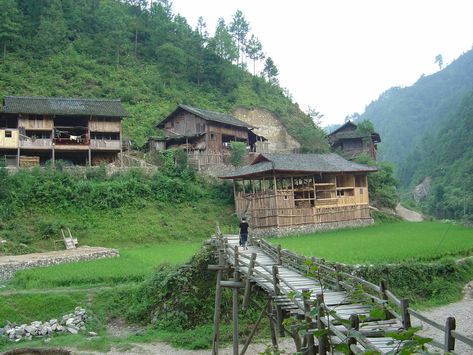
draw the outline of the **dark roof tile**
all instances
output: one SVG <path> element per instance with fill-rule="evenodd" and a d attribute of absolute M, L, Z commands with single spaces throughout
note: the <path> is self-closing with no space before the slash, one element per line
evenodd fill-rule
<path fill-rule="evenodd" d="M 6 96 L 3 101 L 3 106 L 0 111 L 4 113 L 44 114 L 67 115 L 91 115 L 96 116 L 119 117 L 127 116 L 127 113 L 124 109 L 120 100 L 92 99 L 72 98 L 50 97 L 35 97 L 13 96 Z"/>
<path fill-rule="evenodd" d="M 319 173 L 365 172 L 370 172 L 379 170 L 376 167 L 364 165 L 349 161 L 334 153 L 326 154 L 261 154 L 249 165 L 220 177 L 228 179 L 253 176 L 272 171 Z"/>

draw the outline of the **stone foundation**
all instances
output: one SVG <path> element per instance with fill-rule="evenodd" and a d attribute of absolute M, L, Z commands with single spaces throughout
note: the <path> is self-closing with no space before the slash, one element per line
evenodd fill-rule
<path fill-rule="evenodd" d="M 67 250 L 28 254 L 23 255 L 5 256 L 0 256 L 0 283 L 4 283 L 12 278 L 17 270 L 37 267 L 41 267 L 64 263 L 83 261 L 105 258 L 119 256 L 119 250 L 99 247 L 88 247 L 84 246 L 79 248 Z"/>
<path fill-rule="evenodd" d="M 331 222 L 316 224 L 311 224 L 295 226 L 274 228 L 267 228 L 251 229 L 251 237 L 280 237 L 289 235 L 306 234 L 330 230 L 352 228 L 367 226 L 373 224 L 374 220 L 371 218 L 364 219 L 359 219 L 347 221 L 335 222 Z"/>

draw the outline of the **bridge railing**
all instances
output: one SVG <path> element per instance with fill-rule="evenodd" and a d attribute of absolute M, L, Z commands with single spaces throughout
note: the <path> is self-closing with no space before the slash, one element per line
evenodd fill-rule
<path fill-rule="evenodd" d="M 305 257 L 284 249 L 279 245 L 273 245 L 262 239 L 252 241 L 268 254 L 275 258 L 279 265 L 298 271 L 306 273 L 306 276 L 314 278 L 314 275 L 308 275 L 309 264 L 317 267 L 318 276 L 322 282 L 329 284 L 337 290 L 343 290 L 356 293 L 364 297 L 380 307 L 385 314 L 386 319 L 397 318 L 402 324 L 405 330 L 412 326 L 413 318 L 420 322 L 426 323 L 444 333 L 444 342 L 431 341 L 429 345 L 445 351 L 453 351 L 455 348 L 455 340 L 473 348 L 473 340 L 460 332 L 456 331 L 456 321 L 454 317 L 448 317 L 443 325 L 428 318 L 410 307 L 408 299 L 400 299 L 387 289 L 386 283 L 382 281 L 379 286 L 357 276 L 344 271 L 345 265 L 334 263 L 328 263 L 321 259 Z M 281 277 L 277 278 L 290 289 L 289 283 Z M 363 347 L 373 348 L 368 343 L 364 342 Z M 331 330 L 335 329 L 332 324 Z"/>

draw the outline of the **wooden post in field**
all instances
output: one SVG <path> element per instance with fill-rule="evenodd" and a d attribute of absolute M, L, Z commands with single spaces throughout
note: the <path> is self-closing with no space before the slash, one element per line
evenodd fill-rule
<path fill-rule="evenodd" d="M 340 278 L 341 266 L 338 264 L 335 265 L 336 277 L 336 290 L 339 291 L 341 290 L 341 286 L 340 283 L 341 279 Z"/>
<path fill-rule="evenodd" d="M 455 347 L 455 337 L 451 334 L 452 330 L 456 330 L 456 321 L 454 317 L 448 317 L 446 321 L 445 330 L 445 334 L 444 351 L 447 352 L 453 351 Z"/>
<path fill-rule="evenodd" d="M 277 246 L 277 261 L 278 265 L 282 265 L 281 249 L 281 245 L 279 243 Z"/>
<path fill-rule="evenodd" d="M 232 309 L 233 333 L 233 355 L 238 355 L 239 353 L 238 348 L 239 350 L 238 337 L 238 288 L 233 288 Z M 239 282 L 240 276 L 238 269 L 238 246 L 235 246 L 234 251 L 234 282 Z"/>

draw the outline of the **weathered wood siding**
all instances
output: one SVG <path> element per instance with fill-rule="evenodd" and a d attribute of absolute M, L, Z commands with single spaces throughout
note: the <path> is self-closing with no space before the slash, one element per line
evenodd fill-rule
<path fill-rule="evenodd" d="M 11 148 L 9 149 L 17 148 L 19 143 L 19 133 L 18 129 L 0 129 L 0 148 Z"/>
<path fill-rule="evenodd" d="M 26 130 L 48 130 L 48 131 L 53 129 L 54 123 L 52 116 L 30 115 L 26 115 L 26 116 L 18 118 L 18 127 L 22 127 Z"/>
<path fill-rule="evenodd" d="M 119 119 L 115 118 L 102 118 L 92 117 L 89 122 L 89 127 L 90 131 L 95 132 L 120 132 L 121 123 Z"/>

